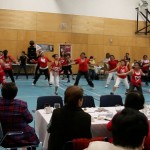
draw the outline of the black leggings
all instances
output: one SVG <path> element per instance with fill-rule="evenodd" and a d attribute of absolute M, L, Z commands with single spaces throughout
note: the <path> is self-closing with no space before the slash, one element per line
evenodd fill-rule
<path fill-rule="evenodd" d="M 34 77 L 37 76 L 39 69 L 39 65 L 37 64 L 34 75 Z"/>
<path fill-rule="evenodd" d="M 66 75 L 69 80 L 70 77 L 68 71 L 68 66 L 63 66 L 62 69 L 64 71 L 64 75 Z"/>
<path fill-rule="evenodd" d="M 133 91 L 136 87 L 137 91 L 141 92 L 142 93 L 143 93 L 141 85 L 137 86 L 130 84 L 129 92 Z"/>
<path fill-rule="evenodd" d="M 23 68 L 25 73 L 27 80 L 28 78 L 28 73 L 27 75 L 26 65 L 20 65 L 19 68 L 18 72 L 16 76 L 16 80 L 20 74 L 20 72 Z"/>
<path fill-rule="evenodd" d="M 89 76 L 88 70 L 87 72 L 83 72 L 79 71 L 77 75 L 76 80 L 74 84 L 74 85 L 78 86 L 79 81 L 82 75 L 84 75 L 84 76 L 86 79 L 88 83 L 91 87 L 94 87 L 94 85 Z"/>
<path fill-rule="evenodd" d="M 38 73 L 35 77 L 35 80 L 33 82 L 35 85 L 36 83 L 41 75 L 42 75 L 43 72 L 44 74 L 47 78 L 49 83 L 50 77 L 49 76 L 49 72 L 48 68 L 46 69 L 39 69 L 39 75 Z"/>
<path fill-rule="evenodd" d="M 8 75 L 11 79 L 11 80 L 14 84 L 15 82 L 13 74 L 13 71 L 11 70 L 5 70 L 5 74 L 9 74 Z"/>
<path fill-rule="evenodd" d="M 143 81 L 147 84 L 148 84 L 148 76 L 142 76 Z M 143 71 L 143 73 L 148 74 L 148 71 Z"/>

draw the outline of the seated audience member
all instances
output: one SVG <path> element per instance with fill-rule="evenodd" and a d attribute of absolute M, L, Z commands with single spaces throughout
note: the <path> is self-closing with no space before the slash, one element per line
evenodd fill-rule
<path fill-rule="evenodd" d="M 48 150 L 62 150 L 64 145 L 67 141 L 70 141 L 76 138 L 91 138 L 91 116 L 83 111 L 81 108 L 83 101 L 83 89 L 77 86 L 71 86 L 67 88 L 65 92 L 64 97 L 65 106 L 61 108 L 57 109 L 54 110 L 52 115 L 51 120 L 48 126 L 48 131 L 50 134 L 48 145 Z"/>
<path fill-rule="evenodd" d="M 130 92 L 126 97 L 125 102 L 125 108 L 131 108 L 136 110 L 140 110 L 144 108 L 145 99 L 142 93 L 141 93 L 137 91 L 132 91 L 134 92 Z M 150 150 L 150 133 L 149 133 L 145 141 L 144 145 L 145 149 L 143 150 Z M 110 132 L 112 129 L 112 121 L 110 121 L 107 125 L 107 128 Z"/>
<path fill-rule="evenodd" d="M 17 131 L 21 131 L 24 133 L 21 135 L 11 136 L 7 136 L 3 143 L 1 144 L 5 147 L 10 147 L 12 148 L 16 146 L 18 147 L 18 146 L 37 145 L 39 144 L 39 141 L 35 133 L 35 130 L 31 127 L 28 124 L 32 122 L 33 119 L 27 107 L 27 103 L 21 100 L 15 99 L 14 98 L 16 97 L 18 90 L 18 89 L 14 83 L 5 83 L 2 87 L 1 92 L 2 96 L 0 99 L 0 120 L 4 134 L 8 133 L 6 132 Z M 34 150 L 37 148 L 32 146 L 32 150 Z M 27 150 L 30 150 L 31 148 L 27 148 Z"/>
<path fill-rule="evenodd" d="M 145 115 L 142 113 L 136 110 L 130 108 L 126 108 L 119 113 L 113 117 L 112 124 L 113 122 L 112 130 L 113 144 L 106 142 L 99 142 L 101 141 L 92 142 L 90 143 L 88 148 L 85 150 L 142 150 L 144 147 L 144 142 L 147 135 L 148 135 L 149 129 L 148 121 Z"/>

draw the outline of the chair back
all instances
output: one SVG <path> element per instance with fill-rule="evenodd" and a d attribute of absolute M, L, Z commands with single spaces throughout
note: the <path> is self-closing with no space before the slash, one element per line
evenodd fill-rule
<path fill-rule="evenodd" d="M 55 102 L 56 103 L 60 103 L 60 107 L 63 107 L 63 102 L 62 97 L 58 96 L 41 96 L 43 97 L 38 97 L 37 102 L 37 106 L 36 110 L 43 109 L 44 109 L 45 105 L 48 104 L 52 107 L 54 107 Z"/>
<path fill-rule="evenodd" d="M 100 97 L 100 107 L 114 107 L 115 105 L 119 105 L 123 106 L 122 97 L 119 95 L 104 95 Z"/>
<path fill-rule="evenodd" d="M 83 96 L 83 103 L 82 108 L 89 107 L 95 107 L 94 98 L 91 96 Z"/>

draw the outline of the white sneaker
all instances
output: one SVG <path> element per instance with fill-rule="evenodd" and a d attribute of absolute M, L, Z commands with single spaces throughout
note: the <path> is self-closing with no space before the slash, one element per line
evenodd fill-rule
<path fill-rule="evenodd" d="M 108 88 L 108 85 L 106 83 L 105 88 Z"/>
<path fill-rule="evenodd" d="M 90 88 L 93 90 L 96 88 L 92 87 Z"/>
<path fill-rule="evenodd" d="M 33 84 L 32 82 L 32 86 L 35 86 L 34 82 Z"/>

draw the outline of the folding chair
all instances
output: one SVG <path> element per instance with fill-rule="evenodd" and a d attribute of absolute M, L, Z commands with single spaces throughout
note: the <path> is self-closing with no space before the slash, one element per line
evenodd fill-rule
<path fill-rule="evenodd" d="M 63 102 L 62 97 L 58 96 L 41 96 L 43 97 L 38 97 L 37 102 L 37 106 L 36 110 L 43 109 L 44 109 L 45 105 L 48 104 L 52 107 L 54 107 L 55 102 L 56 103 L 59 103 L 61 108 L 62 106 L 63 108 Z"/>
<path fill-rule="evenodd" d="M 89 107 L 95 107 L 94 98 L 91 96 L 83 96 L 83 103 L 82 108 Z"/>
<path fill-rule="evenodd" d="M 18 135 L 19 136 L 23 134 L 23 132 L 21 131 L 17 131 L 7 132 L 4 136 L 3 131 L 1 124 L 0 122 L 0 147 L 4 148 L 2 149 L 11 150 L 13 148 L 15 149 L 20 148 L 29 148 L 30 146 L 30 148 L 34 146 L 34 147 L 38 147 L 38 145 L 33 145 L 19 146 L 15 145 L 14 147 L 10 147 L 3 146 L 3 143 L 5 139 L 9 136 L 17 136 Z"/>
<path fill-rule="evenodd" d="M 122 97 L 119 95 L 104 95 L 100 97 L 100 105 L 98 106 L 103 107 L 114 107 L 115 105 L 119 105 L 123 106 Z"/>

